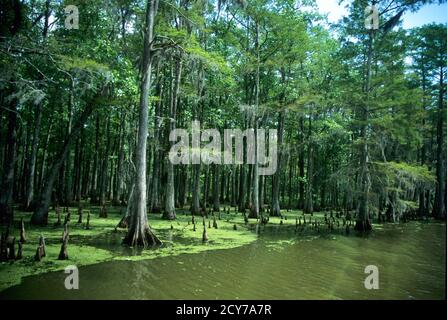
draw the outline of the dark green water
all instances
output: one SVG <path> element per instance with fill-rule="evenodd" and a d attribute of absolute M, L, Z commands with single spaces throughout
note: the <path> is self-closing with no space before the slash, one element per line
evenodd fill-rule
<path fill-rule="evenodd" d="M 445 290 L 445 224 L 412 222 L 404 225 L 387 225 L 366 238 L 339 235 L 314 238 L 300 239 L 292 232 L 265 232 L 255 243 L 234 249 L 211 251 L 137 262 L 115 261 L 79 268 L 80 290 L 65 290 L 64 285 L 65 273 L 57 272 L 26 278 L 21 284 L 0 293 L 0 298 L 51 299 L 277 299 L 443 299 Z M 368 265 L 376 265 L 379 269 L 379 290 L 367 290 L 364 286 L 365 275 L 364 268 Z"/>

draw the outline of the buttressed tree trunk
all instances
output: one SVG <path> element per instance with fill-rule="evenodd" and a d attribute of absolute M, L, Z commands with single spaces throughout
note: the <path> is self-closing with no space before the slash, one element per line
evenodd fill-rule
<path fill-rule="evenodd" d="M 147 218 L 147 195 L 146 190 L 147 186 L 146 169 L 147 160 L 146 157 L 146 150 L 148 130 L 148 117 L 149 97 L 151 81 L 152 59 L 151 44 L 153 40 L 154 22 L 158 5 L 158 0 L 148 0 L 146 12 L 146 27 L 144 39 L 142 78 L 140 90 L 139 119 L 139 127 L 136 151 L 135 193 L 133 198 L 134 204 L 130 213 L 130 223 L 127 235 L 122 242 L 131 246 L 141 246 L 145 247 L 153 245 L 161 244 L 161 242 L 150 229 Z"/>

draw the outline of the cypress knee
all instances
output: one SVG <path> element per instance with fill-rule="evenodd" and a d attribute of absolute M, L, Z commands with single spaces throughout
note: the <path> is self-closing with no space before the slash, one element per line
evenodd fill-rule
<path fill-rule="evenodd" d="M 23 243 L 19 241 L 18 244 L 18 251 L 16 256 L 15 259 L 18 260 L 22 259 Z"/>
<path fill-rule="evenodd" d="M 37 249 L 36 248 L 35 261 L 41 261 L 42 258 L 45 257 L 46 254 L 45 249 L 45 241 L 43 235 L 41 235 L 39 241 L 39 245 Z"/>
<path fill-rule="evenodd" d="M 7 239 L 7 242 L 8 260 L 15 260 L 15 237 L 9 237 L 9 239 Z"/>
<path fill-rule="evenodd" d="M 63 232 L 61 249 L 58 258 L 58 260 L 67 260 L 68 258 L 67 248 L 68 244 L 69 234 L 69 230 L 68 225 L 65 225 L 64 232 Z"/>
<path fill-rule="evenodd" d="M 85 229 L 88 230 L 90 229 L 90 211 L 87 211 L 87 221 Z"/>
<path fill-rule="evenodd" d="M 26 239 L 25 230 L 23 218 L 21 219 L 20 232 L 20 238 L 19 242 L 24 243 L 26 242 Z"/>
<path fill-rule="evenodd" d="M 218 225 L 215 217 L 214 216 L 213 224 L 213 228 L 218 229 Z"/>
<path fill-rule="evenodd" d="M 46 251 L 45 240 L 43 236 L 44 235 L 40 235 L 39 242 L 39 246 L 41 249 L 41 256 L 44 257 L 46 256 Z"/>
<path fill-rule="evenodd" d="M 208 242 L 208 238 L 206 230 L 206 226 L 204 224 L 203 229 L 202 241 L 203 243 Z"/>

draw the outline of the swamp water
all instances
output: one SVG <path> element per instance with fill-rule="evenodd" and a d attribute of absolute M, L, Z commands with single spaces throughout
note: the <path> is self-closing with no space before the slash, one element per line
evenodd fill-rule
<path fill-rule="evenodd" d="M 433 222 L 411 222 L 406 224 L 378 226 L 372 234 L 366 237 L 331 235 L 304 237 L 297 236 L 293 230 L 273 226 L 263 231 L 255 242 L 234 249 L 218 250 L 138 261 L 111 261 L 79 268 L 79 290 L 68 290 L 64 288 L 65 272 L 59 271 L 25 278 L 21 284 L 0 292 L 0 299 L 213 299 L 443 299 L 445 290 L 445 224 Z M 364 272 L 366 265 L 376 265 L 379 270 L 379 290 L 366 290 L 363 282 L 367 276 Z M 121 250 L 118 239 L 108 242 L 109 249 Z"/>

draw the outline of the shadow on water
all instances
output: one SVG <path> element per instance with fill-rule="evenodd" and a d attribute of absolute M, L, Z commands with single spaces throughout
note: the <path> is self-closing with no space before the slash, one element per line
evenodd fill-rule
<path fill-rule="evenodd" d="M 347 236 L 336 233 L 310 233 L 295 231 L 295 227 L 271 226 L 261 227 L 258 239 L 251 244 L 233 249 L 208 251 L 134 262 L 130 261 L 112 261 L 79 268 L 80 290 L 66 290 L 64 286 L 65 272 L 56 272 L 25 278 L 22 284 L 8 289 L 0 293 L 2 299 L 180 299 L 443 299 L 445 279 L 445 224 L 411 222 L 406 224 L 378 226 L 368 237 Z M 112 233 L 100 238 L 90 239 L 92 245 L 114 251 L 118 254 L 136 254 L 121 245 L 121 235 Z M 367 265 L 376 265 L 379 269 L 379 290 L 368 290 L 363 286 L 366 275 L 364 271 Z M 171 241 L 185 241 L 173 237 Z"/>

